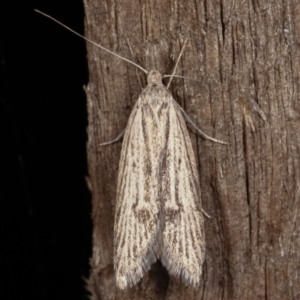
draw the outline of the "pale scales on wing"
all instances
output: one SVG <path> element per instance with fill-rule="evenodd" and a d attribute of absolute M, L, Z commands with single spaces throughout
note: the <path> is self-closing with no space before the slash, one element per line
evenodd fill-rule
<path fill-rule="evenodd" d="M 194 285 L 198 284 L 200 279 L 205 248 L 198 175 L 193 151 L 188 131 L 179 107 L 168 90 L 163 84 L 161 74 L 153 69 L 148 76 L 148 84 L 141 94 L 132 111 L 126 129 L 121 154 L 118 176 L 115 228 L 115 261 L 116 279 L 118 287 L 122 288 L 136 284 L 156 260 L 160 259 L 171 274 L 181 277 L 186 283 Z"/>

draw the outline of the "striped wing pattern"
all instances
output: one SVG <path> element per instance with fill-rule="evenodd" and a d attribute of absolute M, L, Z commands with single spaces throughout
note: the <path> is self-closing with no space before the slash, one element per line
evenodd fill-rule
<path fill-rule="evenodd" d="M 200 194 L 198 184 L 198 177 L 194 155 L 188 131 L 178 105 L 164 85 L 148 85 L 140 96 L 133 109 L 126 128 L 119 166 L 115 223 L 114 252 L 114 263 L 116 274 L 117 286 L 122 289 L 137 283 L 156 260 L 160 259 L 171 274 L 181 277 L 185 282 L 195 285 L 199 282 L 204 253 L 203 218 L 201 212 Z"/>

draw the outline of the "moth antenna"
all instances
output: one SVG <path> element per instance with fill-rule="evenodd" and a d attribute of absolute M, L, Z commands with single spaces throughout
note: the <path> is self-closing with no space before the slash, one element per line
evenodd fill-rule
<path fill-rule="evenodd" d="M 175 73 L 180 59 L 186 46 L 187 40 L 188 39 L 186 39 L 183 46 L 181 51 L 179 55 L 172 74 L 170 77 L 171 77 L 168 83 L 167 88 L 168 89 L 171 83 Z"/>
<path fill-rule="evenodd" d="M 140 69 L 145 73 L 148 74 L 149 72 L 140 66 L 133 62 L 111 51 L 87 38 L 80 34 L 75 31 L 49 15 L 46 14 L 36 9 L 34 9 L 36 12 L 48 18 L 57 23 L 63 27 L 70 31 L 74 34 L 93 44 L 98 47 L 107 52 L 129 63 L 135 66 Z"/>
<path fill-rule="evenodd" d="M 184 76 L 176 75 L 164 75 L 163 78 L 173 77 L 177 78 L 181 78 L 192 81 L 198 82 L 202 82 L 202 81 L 194 79 L 189 78 Z"/>
<path fill-rule="evenodd" d="M 128 46 L 130 50 L 133 60 L 135 60 L 136 62 L 135 56 L 131 47 L 130 41 L 129 41 L 128 37 L 126 38 Z M 143 89 L 140 76 L 136 68 L 136 73 L 140 87 L 141 91 L 143 90 Z"/>

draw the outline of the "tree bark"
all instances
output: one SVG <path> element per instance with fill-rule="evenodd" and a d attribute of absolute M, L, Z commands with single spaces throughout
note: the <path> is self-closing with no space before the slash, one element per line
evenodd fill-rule
<path fill-rule="evenodd" d="M 121 147 L 121 143 L 100 147 L 101 142 L 110 141 L 124 130 L 131 110 L 141 91 L 137 74 L 142 78 L 142 86 L 146 85 L 146 77 L 133 66 L 87 43 L 90 79 L 86 89 L 89 119 L 88 134 L 88 153 L 90 184 L 93 197 L 93 255 L 91 261 L 91 272 L 88 284 L 92 299 L 292 299 L 300 299 L 300 230 L 299 212 L 300 202 L 300 100 L 299 64 L 300 60 L 300 5 L 298 1 L 289 0 L 275 1 L 171 1 L 108 1 L 85 0 L 86 24 L 86 36 L 94 41 L 126 58 L 133 60 L 148 70 L 155 68 L 164 74 L 171 74 L 184 40 L 189 39 L 176 73 L 199 81 L 174 79 L 170 89 L 174 97 L 195 123 L 211 136 L 230 143 L 224 146 L 204 139 L 190 132 L 199 170 L 203 208 L 212 218 L 205 218 L 206 255 L 201 282 L 199 288 L 194 288 L 169 275 L 160 262 L 156 263 L 137 286 L 123 290 L 116 289 L 113 265 L 113 231 L 118 165 Z M 133 57 L 127 43 L 127 37 L 133 50 Z"/>

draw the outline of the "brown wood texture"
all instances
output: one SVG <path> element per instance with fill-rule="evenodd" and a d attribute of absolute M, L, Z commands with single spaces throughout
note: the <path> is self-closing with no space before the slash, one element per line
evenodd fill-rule
<path fill-rule="evenodd" d="M 156 263 L 137 286 L 123 291 L 116 288 L 113 266 L 113 231 L 117 176 L 121 142 L 106 147 L 99 144 L 111 140 L 124 130 L 131 110 L 141 91 L 136 73 L 142 78 L 142 85 L 146 84 L 145 75 L 133 66 L 87 43 L 90 78 L 87 90 L 87 100 L 89 119 L 88 136 L 88 155 L 90 182 L 93 198 L 93 256 L 91 260 L 91 272 L 88 285 L 94 299 L 300 299 L 300 212 L 300 90 L 299 68 L 300 64 L 300 1 L 214 1 L 191 0 L 179 1 L 85 0 L 86 22 L 86 36 L 126 58 L 132 59 L 148 70 L 155 68 L 164 74 L 171 74 L 184 40 L 188 37 L 188 43 L 176 73 L 199 81 L 174 79 L 170 89 L 174 97 L 196 124 L 211 136 L 230 143 L 224 146 L 205 140 L 190 131 L 199 169 L 203 208 L 213 218 L 205 220 L 206 254 L 201 282 L 198 288 L 187 286 L 169 275 L 160 262 Z M 133 50 L 134 59 L 127 44 L 127 37 Z"/>

